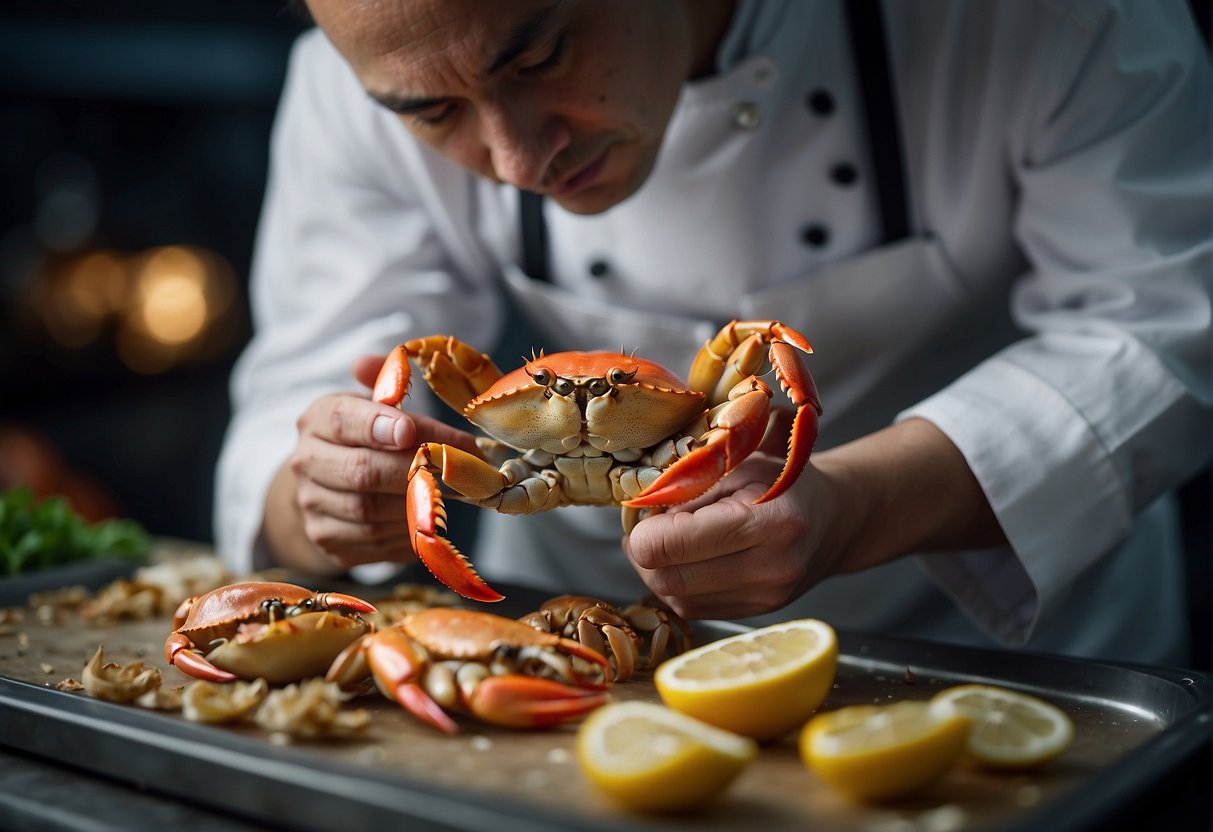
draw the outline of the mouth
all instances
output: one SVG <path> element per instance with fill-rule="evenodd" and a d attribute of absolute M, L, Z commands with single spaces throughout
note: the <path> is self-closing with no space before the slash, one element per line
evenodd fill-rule
<path fill-rule="evenodd" d="M 550 195 L 556 197 L 567 197 L 593 184 L 601 174 L 606 165 L 610 150 L 609 146 L 587 164 L 561 180 L 554 187 L 549 190 Z"/>

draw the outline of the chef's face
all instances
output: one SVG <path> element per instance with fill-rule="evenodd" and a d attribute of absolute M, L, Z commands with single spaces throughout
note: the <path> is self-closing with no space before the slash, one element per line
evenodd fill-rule
<path fill-rule="evenodd" d="M 316 21 L 352 67 L 371 97 L 396 113 L 414 135 L 460 165 L 493 180 L 545 194 L 571 212 L 590 215 L 608 209 L 637 191 L 650 173 L 683 82 L 691 76 L 697 53 L 695 29 L 681 0 L 307 0 Z"/>

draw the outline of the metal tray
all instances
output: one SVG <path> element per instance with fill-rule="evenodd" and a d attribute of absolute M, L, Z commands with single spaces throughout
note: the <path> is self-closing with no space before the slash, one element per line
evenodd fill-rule
<path fill-rule="evenodd" d="M 962 768 L 914 800 L 875 806 L 854 805 L 832 792 L 799 762 L 793 737 L 764 746 L 757 759 L 727 792 L 696 815 L 677 817 L 627 815 L 596 795 L 580 775 L 573 754 L 574 726 L 545 732 L 513 732 L 464 721 L 460 736 L 450 739 L 420 725 L 376 695 L 358 702 L 373 710 L 372 736 L 350 742 L 281 744 L 260 730 L 192 724 L 176 715 L 111 704 L 48 687 L 85 654 L 84 645 L 105 642 L 107 659 L 163 665 L 158 652 L 166 631 L 164 622 L 140 622 L 77 633 L 69 620 L 30 634 L 30 646 L 19 663 L 0 638 L 0 744 L 273 826 L 326 832 L 351 825 L 404 824 L 410 829 L 612 830 L 753 829 L 804 829 L 873 830 L 899 828 L 1014 830 L 1097 829 L 1209 741 L 1210 680 L 1205 674 L 1104 664 L 1040 655 L 975 649 L 841 632 L 837 682 L 823 708 L 927 696 L 961 681 L 999 684 L 1040 695 L 1062 706 L 1076 722 L 1076 742 L 1061 758 L 1037 772 L 1009 775 Z M 650 681 L 644 678 L 615 687 L 617 698 L 657 699 Z M 738 631 L 737 625 L 709 622 L 696 627 L 699 642 Z M 510 599 L 524 606 L 538 594 L 515 590 Z M 167 668 L 165 684 L 185 681 Z"/>
<path fill-rule="evenodd" d="M 73 563 L 26 572 L 10 576 L 0 577 L 0 608 L 24 606 L 34 593 L 75 585 L 82 586 L 89 590 L 95 590 L 106 584 L 119 578 L 128 578 L 141 566 L 147 564 L 147 558 L 106 557 L 99 559 Z"/>

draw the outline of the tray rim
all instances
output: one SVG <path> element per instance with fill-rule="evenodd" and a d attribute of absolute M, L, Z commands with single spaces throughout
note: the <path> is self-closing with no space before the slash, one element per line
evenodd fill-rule
<path fill-rule="evenodd" d="M 257 737 L 159 716 L 154 712 L 111 703 L 0 675 L 0 715 L 27 719 L 5 718 L 0 744 L 259 822 L 330 832 L 344 805 L 358 807 L 360 821 L 407 822 L 420 829 L 477 830 L 508 817 L 511 829 L 551 832 L 576 829 L 597 832 L 670 829 L 674 827 L 631 814 L 615 819 L 564 816 L 547 807 L 494 793 L 460 792 L 446 786 L 317 755 L 314 746 L 274 746 Z M 1095 674 L 1128 677 L 1163 685 L 1181 706 L 1158 733 L 1090 779 L 1059 797 L 1006 823 L 983 827 L 1001 832 L 1037 829 L 1084 830 L 1098 827 L 1210 741 L 1211 677 L 1200 671 L 1109 663 L 1022 651 L 994 650 L 839 630 L 840 663 L 898 668 L 904 658 L 918 656 L 907 664 L 941 674 L 962 673 L 968 681 L 983 681 L 1030 691 L 1041 689 L 1005 674 L 978 676 L 955 668 L 976 658 L 1030 668 L 1030 676 L 1067 666 Z M 82 752 L 107 741 L 135 751 L 150 746 L 168 754 L 176 766 L 159 765 L 160 756 L 135 753 L 116 755 L 132 762 L 117 773 Z M 191 766 L 225 784 L 223 804 L 166 775 L 180 766 Z M 264 787 L 278 788 L 278 803 L 295 806 L 295 816 L 267 816 Z M 732 622 L 700 622 L 698 626 L 720 625 L 717 637 L 752 628 Z M 233 771 L 246 779 L 233 788 Z M 1064 696 L 1082 698 L 1082 692 L 1060 691 Z M 1116 701 L 1095 697 L 1105 708 Z"/>

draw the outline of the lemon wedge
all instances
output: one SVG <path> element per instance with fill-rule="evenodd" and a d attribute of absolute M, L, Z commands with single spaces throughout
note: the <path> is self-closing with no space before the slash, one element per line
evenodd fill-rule
<path fill-rule="evenodd" d="M 955 708 L 970 720 L 967 744 L 968 756 L 977 763 L 993 767 L 1018 769 L 1040 765 L 1057 757 L 1069 747 L 1073 739 L 1073 723 L 1063 710 L 1050 703 L 1025 693 L 989 685 L 967 684 L 945 689 L 933 697 L 933 702 Z"/>
<path fill-rule="evenodd" d="M 956 710 L 922 701 L 904 701 L 885 706 L 867 705 L 850 706 L 816 715 L 800 733 L 801 759 L 823 780 L 854 798 L 865 801 L 889 800 L 913 794 L 940 779 L 963 758 L 968 727 L 967 719 Z"/>
<path fill-rule="evenodd" d="M 575 751 L 583 771 L 598 788 L 625 807 L 635 810 L 668 812 L 696 808 L 721 792 L 755 756 L 758 747 L 754 741 L 711 726 L 656 703 L 634 701 L 608 704 L 593 712 L 578 729 Z"/>
<path fill-rule="evenodd" d="M 835 632 L 829 625 L 815 619 L 801 619 L 771 625 L 720 639 L 666 660 L 656 669 L 653 680 L 662 699 L 669 707 L 723 729 L 762 741 L 775 739 L 802 726 L 824 700 L 833 683 L 837 665 L 838 648 Z"/>

